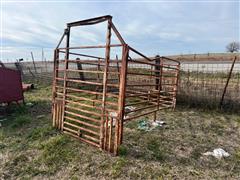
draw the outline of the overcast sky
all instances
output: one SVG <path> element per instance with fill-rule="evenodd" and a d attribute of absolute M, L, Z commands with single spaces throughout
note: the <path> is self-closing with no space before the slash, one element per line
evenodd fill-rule
<path fill-rule="evenodd" d="M 62 34 L 67 22 L 75 21 L 108 14 L 113 16 L 113 21 L 127 43 L 147 55 L 152 56 L 157 54 L 164 55 L 191 53 L 225 52 L 225 46 L 232 41 L 239 41 L 239 1 L 218 1 L 190 2 L 186 1 L 136 2 L 119 1 L 109 2 L 55 2 L 30 2 L 4 1 L 1 2 L 1 60 L 6 61 L 14 61 L 19 58 L 30 59 L 30 52 L 33 51 L 35 58 L 40 60 L 41 56 L 41 50 L 43 47 L 45 55 L 48 59 L 52 59 L 52 53 Z M 74 39 L 78 40 L 84 44 L 101 44 L 101 37 L 105 38 L 104 33 L 107 27 L 103 26 L 95 27 L 91 26 L 91 29 L 83 29 L 74 35 Z"/>

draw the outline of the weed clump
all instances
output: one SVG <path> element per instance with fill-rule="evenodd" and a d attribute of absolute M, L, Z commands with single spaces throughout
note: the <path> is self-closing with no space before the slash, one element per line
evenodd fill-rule
<path fill-rule="evenodd" d="M 53 127 L 47 126 L 46 127 L 42 127 L 34 129 L 28 134 L 27 138 L 30 140 L 37 140 L 45 138 L 56 133 L 56 132 Z"/>
<path fill-rule="evenodd" d="M 127 154 L 127 148 L 125 146 L 121 145 L 119 148 L 119 155 L 122 156 L 126 156 Z"/>
<path fill-rule="evenodd" d="M 113 177 L 116 177 L 120 175 L 122 171 L 122 169 L 126 166 L 127 162 L 128 161 L 124 158 L 120 158 L 113 164 L 112 169 L 112 173 Z"/>
<path fill-rule="evenodd" d="M 147 149 L 151 152 L 154 159 L 160 161 L 164 161 L 166 158 L 166 153 L 164 149 L 160 147 L 160 144 L 157 139 L 155 139 L 151 140 L 151 141 L 147 143 Z"/>
<path fill-rule="evenodd" d="M 19 128 L 25 125 L 30 123 L 31 121 L 31 117 L 29 116 L 23 115 L 21 115 L 16 118 L 16 119 L 11 125 L 12 128 Z"/>

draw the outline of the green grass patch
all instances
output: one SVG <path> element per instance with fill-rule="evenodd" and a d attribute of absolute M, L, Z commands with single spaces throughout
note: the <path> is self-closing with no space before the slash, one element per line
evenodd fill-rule
<path fill-rule="evenodd" d="M 154 139 L 150 140 L 147 144 L 147 149 L 151 152 L 154 159 L 160 161 L 164 161 L 166 158 L 166 152 L 162 146 L 161 147 L 160 143 L 158 139 Z"/>
<path fill-rule="evenodd" d="M 119 148 L 119 156 L 126 156 L 127 154 L 127 147 L 126 147 L 123 145 L 122 144 Z"/>
<path fill-rule="evenodd" d="M 112 166 L 112 176 L 115 178 L 119 176 L 123 171 L 123 169 L 127 164 L 127 160 L 124 158 L 118 158 L 117 161 L 114 162 Z"/>
<path fill-rule="evenodd" d="M 69 137 L 62 135 L 58 135 L 60 136 L 53 137 L 48 140 L 48 141 L 41 144 L 40 144 L 39 148 L 42 152 L 38 160 L 42 163 L 48 167 L 48 171 L 49 173 L 53 173 L 58 170 L 65 164 L 67 164 L 74 160 L 78 152 L 71 147 L 71 142 L 70 137 Z"/>
<path fill-rule="evenodd" d="M 34 129 L 27 135 L 27 139 L 30 140 L 42 140 L 54 135 L 57 134 L 56 131 L 56 129 L 50 126 L 44 126 L 46 127 L 41 127 Z"/>
<path fill-rule="evenodd" d="M 14 128 L 19 128 L 25 125 L 30 123 L 31 121 L 31 117 L 27 115 L 18 115 L 18 117 L 12 122 L 11 127 Z"/>

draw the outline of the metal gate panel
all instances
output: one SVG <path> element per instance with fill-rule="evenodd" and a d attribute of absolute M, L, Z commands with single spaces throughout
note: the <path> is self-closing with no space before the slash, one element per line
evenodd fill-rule
<path fill-rule="evenodd" d="M 119 147 L 122 142 L 124 121 L 135 119 L 150 114 L 154 114 L 154 120 L 156 120 L 156 112 L 165 108 L 175 108 L 180 62 L 163 57 L 149 58 L 134 49 L 126 44 L 114 25 L 111 16 L 104 16 L 86 20 L 68 23 L 63 35 L 55 50 L 54 57 L 53 103 L 52 107 L 53 125 L 65 133 L 75 137 L 82 141 L 95 146 L 103 150 L 117 155 Z M 74 47 L 70 46 L 70 32 L 72 27 L 97 24 L 97 23 L 107 22 L 106 44 L 95 46 L 84 46 Z M 87 50 L 100 49 L 104 51 L 105 57 L 82 53 L 82 49 Z M 111 56 L 111 49 L 118 48 L 120 52 L 121 58 Z M 120 44 L 111 44 L 111 40 L 112 34 L 115 34 L 120 42 Z M 60 47 L 64 39 L 66 40 L 65 47 Z M 131 55 L 135 52 L 135 56 Z"/>

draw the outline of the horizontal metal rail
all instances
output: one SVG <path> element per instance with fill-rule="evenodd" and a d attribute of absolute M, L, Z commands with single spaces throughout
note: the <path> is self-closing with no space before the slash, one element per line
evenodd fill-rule
<path fill-rule="evenodd" d="M 72 49 L 85 49 L 100 48 L 106 48 L 106 45 L 100 45 L 92 46 L 88 45 L 90 46 L 85 46 L 71 47 L 65 48 L 67 47 L 62 48 L 58 48 L 59 50 Z M 122 46 L 122 44 L 111 44 L 110 47 L 118 47 Z"/>
<path fill-rule="evenodd" d="M 68 111 L 65 111 L 65 113 L 75 116 L 88 120 L 96 123 L 100 123 L 100 120 L 92 118 L 82 115 Z"/>
<path fill-rule="evenodd" d="M 77 53 L 69 52 L 69 54 L 74 55 L 86 57 L 99 59 L 105 60 L 103 59 L 106 59 L 101 57 L 89 55 L 85 54 Z M 58 51 L 61 53 L 66 53 L 66 51 Z"/>
<path fill-rule="evenodd" d="M 102 92 L 91 91 L 87 90 L 79 89 L 67 87 L 66 89 L 72 91 L 76 92 L 80 92 L 89 94 L 98 95 L 102 96 Z M 111 93 L 107 93 L 106 96 L 111 97 L 118 98 L 118 95 L 116 94 Z M 63 90 L 63 87 L 59 86 L 55 86 L 58 88 L 62 88 Z"/>
<path fill-rule="evenodd" d="M 141 114 L 139 114 L 135 116 L 128 117 L 124 119 L 125 122 L 131 120 L 131 119 L 135 119 L 142 116 L 146 116 L 147 115 L 158 111 L 158 109 L 155 110 L 154 110 Z"/>
<path fill-rule="evenodd" d="M 67 108 L 75 110 L 81 112 L 96 116 L 101 117 L 102 115 L 103 114 L 97 113 L 94 111 L 90 111 L 78 108 L 67 105 L 64 107 L 68 107 Z"/>
<path fill-rule="evenodd" d="M 100 100 L 92 99 L 79 96 L 72 95 L 68 94 L 66 94 L 66 97 L 77 98 L 75 99 L 86 101 L 98 103 L 102 104 L 102 101 Z M 106 103 L 107 105 L 118 106 L 118 103 L 117 103 L 106 101 Z"/>
<path fill-rule="evenodd" d="M 83 138 L 78 136 L 78 134 L 77 136 L 78 132 L 68 128 L 64 127 L 63 130 L 63 132 L 72 136 L 84 142 L 94 146 L 100 148 L 100 145 L 99 144 Z"/>
<path fill-rule="evenodd" d="M 101 109 L 103 108 L 95 106 L 82 103 L 70 100 L 66 99 L 65 101 L 68 103 L 76 104 L 80 106 L 91 108 L 99 110 L 103 110 Z M 110 108 L 106 108 L 106 111 L 109 112 L 116 112 L 118 111 Z"/>
<path fill-rule="evenodd" d="M 151 108 L 156 108 L 159 106 L 157 105 L 152 105 L 150 106 L 144 106 L 146 107 L 137 108 L 133 110 L 126 112 L 124 113 L 127 114 L 134 112 L 145 110 Z"/>
<path fill-rule="evenodd" d="M 99 133 L 91 130 L 89 129 L 84 128 L 74 124 L 64 121 L 64 124 L 66 124 L 70 126 L 74 127 L 82 131 L 84 131 L 94 135 L 99 136 Z"/>
<path fill-rule="evenodd" d="M 103 84 L 102 83 L 87 81 L 72 79 L 65 78 L 67 79 L 61 78 L 54 78 L 57 80 L 64 81 L 64 80 L 68 82 L 72 82 L 85 84 L 94 85 L 103 86 Z M 116 84 L 112 84 L 108 83 L 107 86 L 113 87 L 117 87 L 120 85 Z"/>
<path fill-rule="evenodd" d="M 98 129 L 99 131 L 100 127 L 101 126 L 97 126 L 93 124 L 92 124 L 79 120 L 72 117 L 70 117 L 65 115 L 64 118 L 69 119 L 67 120 L 73 121 L 77 123 L 82 124 L 86 126 L 88 126 L 92 128 Z"/>

